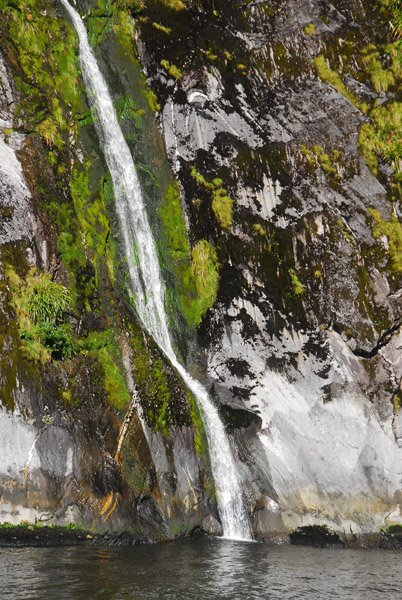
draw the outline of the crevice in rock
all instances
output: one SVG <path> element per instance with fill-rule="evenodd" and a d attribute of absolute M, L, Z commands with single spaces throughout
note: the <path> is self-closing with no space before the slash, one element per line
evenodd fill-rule
<path fill-rule="evenodd" d="M 368 351 L 361 349 L 357 348 L 352 351 L 355 356 L 368 359 L 372 358 L 377 355 L 381 348 L 387 345 L 391 338 L 394 333 L 399 329 L 402 324 L 402 320 L 400 320 L 381 335 L 376 345 L 372 349 Z"/>

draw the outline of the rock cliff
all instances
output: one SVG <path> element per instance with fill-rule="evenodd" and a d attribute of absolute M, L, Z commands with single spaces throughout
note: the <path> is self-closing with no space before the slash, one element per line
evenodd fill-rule
<path fill-rule="evenodd" d="M 231 441 L 255 537 L 269 540 L 301 526 L 323 524 L 348 533 L 374 532 L 400 520 L 402 453 L 401 395 L 402 247 L 399 144 L 402 111 L 399 101 L 402 60 L 398 38 L 392 31 L 392 2 L 304 0 L 206 1 L 157 0 L 142 2 L 79 3 L 140 175 L 168 291 L 167 301 L 176 350 L 193 375 L 205 384 L 219 409 Z M 31 0 L 22 5 L 1 0 L 0 137 L 1 294 L 0 339 L 1 521 L 73 522 L 99 532 L 129 529 L 137 539 L 160 539 L 200 528 L 218 531 L 216 502 L 203 425 L 194 400 L 139 323 L 125 286 L 125 268 L 113 206 L 110 177 L 98 144 L 79 71 L 75 37 L 61 6 L 50 0 Z M 62 288 L 69 289 L 69 308 L 45 326 L 32 314 L 32 297 Z"/>

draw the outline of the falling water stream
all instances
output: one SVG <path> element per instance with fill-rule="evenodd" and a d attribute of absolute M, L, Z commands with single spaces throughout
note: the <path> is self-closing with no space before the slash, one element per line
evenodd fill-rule
<path fill-rule="evenodd" d="M 89 43 L 86 29 L 77 11 L 65 0 L 61 0 L 73 23 L 79 39 L 79 61 L 89 101 L 95 117 L 94 122 L 113 182 L 116 210 L 119 220 L 128 267 L 130 291 L 134 299 L 137 312 L 145 328 L 151 335 L 197 399 L 202 415 L 207 436 L 210 458 L 217 494 L 219 514 L 221 519 L 224 537 L 231 539 L 251 540 L 250 529 L 246 512 L 243 505 L 241 488 L 237 477 L 235 464 L 224 428 L 216 409 L 202 385 L 190 376 L 177 359 L 172 347 L 164 305 L 164 285 L 162 280 L 156 251 L 139 182 L 131 153 L 121 131 L 106 83 L 100 71 Z"/>

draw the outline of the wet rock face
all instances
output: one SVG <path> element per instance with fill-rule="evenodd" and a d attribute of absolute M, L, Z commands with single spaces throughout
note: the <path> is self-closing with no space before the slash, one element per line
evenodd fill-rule
<path fill-rule="evenodd" d="M 24 139 L 24 135 L 13 132 L 13 115 L 16 103 L 16 96 L 10 76 L 7 70 L 5 61 L 0 53 L 0 184 L 0 244 L 18 241 L 25 241 L 32 244 L 34 233 L 40 240 L 40 224 L 32 206 L 31 196 L 22 167 L 17 157 L 16 152 L 21 149 Z M 34 254 L 30 260 L 35 260 Z M 45 254 L 47 249 L 43 248 Z"/>
<path fill-rule="evenodd" d="M 181 321 L 175 339 L 195 375 L 205 382 L 217 404 L 231 440 L 254 534 L 260 539 L 280 539 L 291 529 L 327 524 L 337 530 L 367 532 L 400 522 L 402 430 L 399 389 L 402 376 L 400 276 L 391 269 L 389 240 L 373 235 L 373 209 L 390 221 L 392 168 L 381 163 L 376 178 L 363 160 L 357 137 L 368 117 L 361 104 L 387 103 L 392 94 L 376 90 L 362 70 L 358 52 L 372 44 L 383 43 L 386 29 L 371 2 L 273 0 L 244 2 L 188 2 L 179 13 L 168 2 L 146 2 L 137 24 L 137 45 L 154 97 L 145 88 L 140 67 L 113 19 L 94 2 L 82 3 L 100 64 L 111 88 L 122 127 L 135 156 L 161 255 L 165 253 L 157 208 L 172 179 L 151 106 L 157 101 L 159 122 L 171 168 L 180 183 L 181 201 L 191 249 L 204 239 L 216 250 L 220 282 L 216 300 L 203 317 L 194 341 Z M 140 329 L 124 298 L 124 259 L 109 249 L 110 239 L 118 246 L 118 229 L 111 209 L 110 182 L 85 102 L 63 117 L 79 121 L 76 139 L 69 131 L 60 148 L 33 132 L 35 115 L 25 114 L 23 123 L 12 118 L 18 100 L 9 67 L 18 59 L 0 60 L 0 447 L 1 521 L 75 522 L 100 533 L 129 529 L 135 540 L 158 539 L 184 534 L 196 527 L 215 535 L 221 532 L 202 428 L 182 384 L 150 339 Z M 10 261 L 23 276 L 33 264 L 76 292 L 75 313 L 68 318 L 78 346 L 73 357 L 42 364 L 24 357 L 5 268 Z M 347 62 L 346 76 L 327 75 L 320 56 L 336 74 Z M 169 260 L 162 267 L 169 288 L 173 277 Z M 161 395 L 167 385 L 172 396 L 167 410 Z M 109 356 L 123 373 L 117 384 Z M 64 18 L 53 5 L 48 14 Z"/>
<path fill-rule="evenodd" d="M 8 60 L 0 54 L 0 455 L 0 521 L 17 525 L 23 521 L 64 526 L 73 523 L 100 534 L 110 533 L 109 543 L 131 543 L 169 538 L 189 532 L 211 514 L 217 515 L 205 447 L 201 459 L 194 447 L 195 426 L 191 417 L 186 390 L 150 340 L 140 329 L 132 312 L 116 293 L 105 263 L 106 246 L 111 235 L 109 217 L 100 208 L 107 174 L 91 124 L 84 125 L 76 141 L 70 131 L 67 140 L 47 141 L 14 115 L 19 102 L 12 74 L 24 77 L 18 66 L 18 58 L 9 47 Z M 17 306 L 28 292 L 24 282 L 30 273 L 39 278 L 47 271 L 55 282 L 74 290 L 75 301 L 65 319 L 74 340 L 74 351 L 67 357 L 56 351 L 44 358 L 27 354 Z M 103 51 L 116 57 L 114 68 L 128 87 L 136 84 L 142 95 L 144 85 L 139 65 L 123 55 L 116 39 L 111 36 Z M 92 254 L 94 237 L 87 246 L 81 227 L 89 213 L 94 215 L 95 233 L 107 228 L 100 258 Z M 158 391 L 168 377 L 172 395 L 163 415 L 158 412 L 162 403 Z M 70 182 L 78 172 L 79 201 L 87 204 L 79 220 Z M 81 185 L 83 161 L 92 165 L 88 184 Z M 117 87 L 116 105 L 125 106 L 127 90 Z M 38 84 L 41 106 L 46 107 L 46 91 Z M 25 118 L 35 123 L 41 118 L 25 109 Z M 141 395 L 136 391 L 133 373 L 141 379 Z M 54 544 L 54 537 L 45 535 L 38 543 Z M 132 134 L 133 127 L 126 115 L 124 125 Z M 154 426 L 164 417 L 163 433 Z M 124 68 L 133 68 L 133 73 L 123 78 Z M 123 542 L 117 532 L 129 531 Z M 13 283 L 13 277 L 22 282 L 18 290 Z M 63 253 L 63 240 L 68 240 L 67 253 Z M 149 112 L 145 118 L 154 123 L 153 113 Z M 1 23 L 0 36 L 8 36 Z M 55 7 L 49 5 L 49 14 L 55 14 Z M 62 117 L 74 118 L 71 111 Z M 158 154 L 152 158 L 162 163 Z"/>
<path fill-rule="evenodd" d="M 242 427 L 233 433 L 246 495 L 253 511 L 254 529 L 266 532 L 316 522 L 350 523 L 363 530 L 377 527 L 390 507 L 396 508 L 401 473 L 400 426 L 392 401 L 400 386 L 402 364 L 398 350 L 402 314 L 399 296 L 400 279 L 392 274 L 384 239 L 374 238 L 371 208 L 390 220 L 390 168 L 382 164 L 377 179 L 365 164 L 358 141 L 359 129 L 369 118 L 361 111 L 361 101 L 383 101 L 384 92 L 375 92 L 369 78 L 363 75 L 352 55 L 341 59 L 343 42 L 362 48 L 381 41 L 384 29 L 372 3 L 350 2 L 284 2 L 214 3 L 200 3 L 180 12 L 179 23 L 167 8 L 157 15 L 153 4 L 146 7 L 140 33 L 142 61 L 160 103 L 160 122 L 170 161 L 182 185 L 182 195 L 192 244 L 205 237 L 217 248 L 221 274 L 217 300 L 201 323 L 198 340 L 207 357 L 207 382 L 216 402 L 235 411 L 227 421 L 230 432 L 238 410 L 247 410 L 259 417 L 259 427 Z M 323 56 L 334 71 L 347 58 L 349 71 L 343 80 L 350 92 L 346 98 L 337 79 L 334 86 L 319 75 L 319 56 Z M 231 227 L 223 226 L 212 188 L 216 177 L 234 203 Z M 170 34 L 156 32 L 154 21 L 172 29 Z"/>

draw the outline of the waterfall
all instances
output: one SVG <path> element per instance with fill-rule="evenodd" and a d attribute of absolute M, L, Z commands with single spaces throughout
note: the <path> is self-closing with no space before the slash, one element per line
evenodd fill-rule
<path fill-rule="evenodd" d="M 88 97 L 94 116 L 95 125 L 111 176 L 114 190 L 116 212 L 119 219 L 128 266 L 130 290 L 139 316 L 144 326 L 177 371 L 189 389 L 196 397 L 204 423 L 217 496 L 219 514 L 221 519 L 224 537 L 231 539 L 251 540 L 250 528 L 242 500 L 242 493 L 228 439 L 216 408 L 212 403 L 206 391 L 200 383 L 191 377 L 177 359 L 171 344 L 164 304 L 164 286 L 161 276 L 155 245 L 150 228 L 139 182 L 131 154 L 121 131 L 106 83 L 100 71 L 88 40 L 86 29 L 77 11 L 65 0 L 60 0 L 70 16 L 79 39 L 79 60 Z"/>

